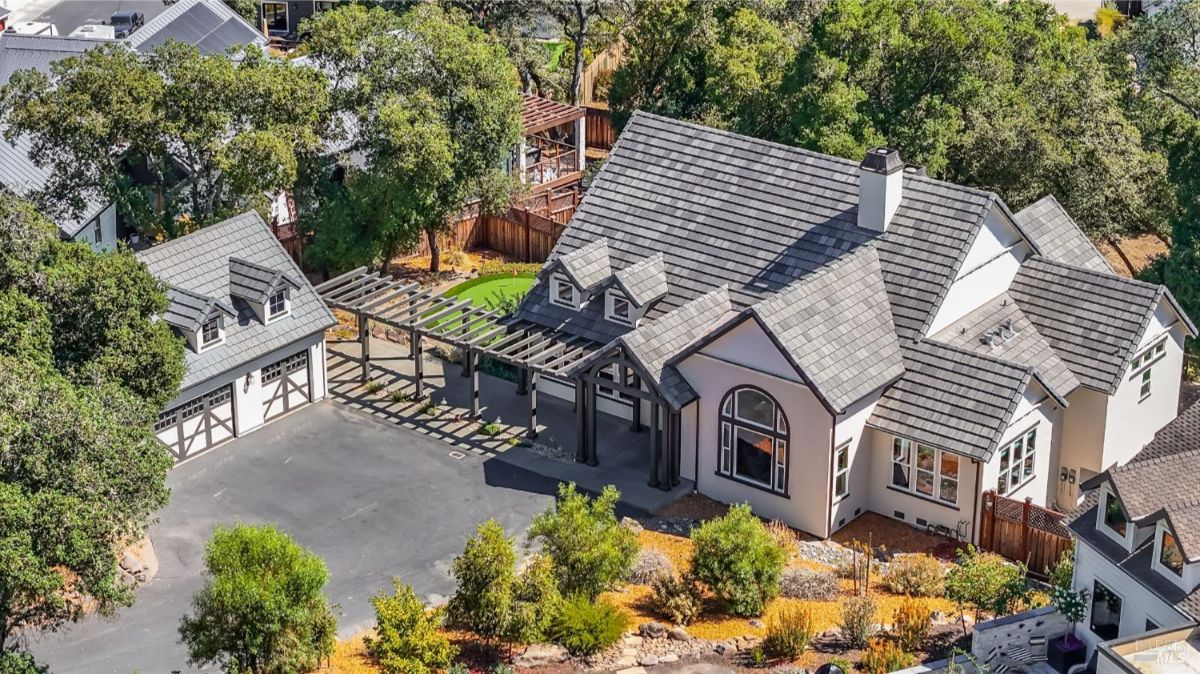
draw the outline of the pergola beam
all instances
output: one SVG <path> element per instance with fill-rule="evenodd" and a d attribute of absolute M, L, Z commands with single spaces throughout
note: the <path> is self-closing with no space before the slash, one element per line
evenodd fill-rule
<path fill-rule="evenodd" d="M 360 266 L 360 267 L 323 282 L 315 286 L 314 290 L 323 295 L 328 290 L 342 284 L 352 278 L 356 279 L 366 273 L 368 267 Z"/>

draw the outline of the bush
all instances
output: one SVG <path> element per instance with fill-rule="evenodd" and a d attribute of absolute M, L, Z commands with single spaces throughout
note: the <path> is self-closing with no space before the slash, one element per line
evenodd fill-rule
<path fill-rule="evenodd" d="M 696 581 L 690 576 L 678 579 L 673 573 L 656 577 L 652 583 L 654 610 L 665 619 L 677 625 L 687 625 L 700 615 L 703 606 L 701 593 Z"/>
<path fill-rule="evenodd" d="M 209 579 L 192 600 L 192 614 L 184 617 L 178 632 L 189 653 L 189 664 L 198 665 L 217 663 L 226 671 L 241 671 L 253 667 L 256 671 L 285 674 L 315 669 L 319 661 L 332 655 L 337 624 L 323 591 L 329 576 L 323 560 L 293 542 L 287 534 L 272 526 L 238 525 L 232 528 L 218 527 L 206 548 L 205 563 Z"/>
<path fill-rule="evenodd" d="M 479 272 L 479 276 L 488 276 L 498 274 L 518 275 L 525 274 L 537 274 L 542 268 L 542 263 L 530 263 L 508 262 L 501 260 L 485 260 L 481 265 Z"/>
<path fill-rule="evenodd" d="M 564 647 L 572 654 L 584 656 L 591 655 L 617 643 L 629 624 L 629 618 L 623 611 L 606 602 L 590 600 L 586 595 L 576 595 L 563 603 L 553 622 L 551 633 L 555 642 Z"/>
<path fill-rule="evenodd" d="M 825 571 L 817 571 L 801 568 L 786 568 L 782 574 L 780 584 L 780 596 L 798 599 L 818 601 L 828 601 L 834 599 L 837 595 L 839 590 L 837 578 L 834 573 Z"/>
<path fill-rule="evenodd" d="M 560 590 L 564 596 L 582 594 L 591 600 L 628 576 L 639 549 L 636 534 L 627 528 L 620 526 L 615 514 L 615 507 L 621 495 L 613 486 L 606 486 L 595 501 L 577 492 L 573 483 L 560 485 L 556 502 L 551 508 L 535 517 L 528 534 L 531 540 L 541 539 L 545 553 L 553 560 Z"/>
<path fill-rule="evenodd" d="M 46 667 L 38 665 L 32 656 L 26 653 L 13 650 L 0 650 L 0 674 L 47 674 L 48 670 Z"/>
<path fill-rule="evenodd" d="M 785 554 L 761 522 L 752 514 L 747 504 L 733 506 L 726 515 L 708 521 L 691 532 L 694 545 L 692 565 L 697 578 L 709 587 L 735 616 L 760 616 L 767 602 L 778 594 L 780 578 L 785 561 Z"/>
<path fill-rule="evenodd" d="M 844 601 L 842 606 L 840 626 L 843 636 L 851 648 L 861 648 L 865 646 L 874 632 L 876 605 L 875 599 L 869 595 L 851 597 Z"/>
<path fill-rule="evenodd" d="M 364 640 L 367 652 L 379 665 L 387 674 L 431 674 L 449 667 L 457 651 L 438 629 L 441 616 L 439 611 L 428 612 L 412 588 L 394 579 L 394 595 L 379 593 L 371 598 L 376 613 L 376 635 Z"/>
<path fill-rule="evenodd" d="M 945 569 L 938 560 L 927 554 L 908 554 L 895 557 L 889 565 L 883 581 L 891 592 L 901 595 L 932 597 L 941 596 L 944 590 Z"/>
<path fill-rule="evenodd" d="M 800 656 L 808 647 L 814 632 L 812 615 L 810 611 L 793 605 L 784 605 L 770 615 L 767 621 L 764 645 L 768 652 L 778 657 L 793 660 Z"/>
<path fill-rule="evenodd" d="M 905 651 L 899 646 L 891 642 L 878 639 L 872 639 L 864 654 L 861 663 L 862 669 L 869 674 L 885 674 L 910 667 L 915 663 L 915 657 Z"/>
<path fill-rule="evenodd" d="M 931 627 L 931 613 L 920 601 L 910 597 L 905 599 L 895 611 L 893 621 L 893 631 L 901 647 L 907 651 L 916 651 L 921 649 L 929 635 Z"/>
<path fill-rule="evenodd" d="M 1073 581 L 1073 574 L 1074 552 L 1073 548 L 1064 551 L 1050 573 L 1048 579 L 1048 584 L 1052 587 L 1064 587 L 1071 588 Z"/>
<path fill-rule="evenodd" d="M 660 551 L 651 549 L 642 549 L 639 553 L 629 576 L 629 582 L 641 585 L 650 585 L 660 577 L 673 575 L 674 571 L 673 566 L 669 559 Z"/>
<path fill-rule="evenodd" d="M 545 640 L 549 633 L 552 621 L 561 608 L 562 598 L 558 590 L 552 561 L 544 555 L 537 555 L 518 577 L 514 592 L 513 615 L 506 634 L 507 641 L 518 643 L 531 643 Z"/>
<path fill-rule="evenodd" d="M 964 550 L 959 550 L 957 563 L 948 572 L 945 579 L 946 596 L 961 607 L 970 606 L 975 610 L 976 616 L 982 611 L 989 611 L 997 615 L 1003 615 L 1011 612 L 1013 606 L 1026 600 L 1029 592 L 1026 582 L 1026 571 L 1024 565 L 1014 565 L 995 553 L 981 553 L 971 546 Z"/>

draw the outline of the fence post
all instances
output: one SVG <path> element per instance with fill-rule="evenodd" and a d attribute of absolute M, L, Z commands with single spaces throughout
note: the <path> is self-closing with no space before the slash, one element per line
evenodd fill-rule
<path fill-rule="evenodd" d="M 525 241 L 525 262 L 532 262 L 531 235 L 530 210 L 526 209 L 521 211 L 523 215 L 522 219 L 524 227 Z"/>
<path fill-rule="evenodd" d="M 1022 517 L 1021 524 L 1022 526 L 1020 552 L 1019 556 L 1022 563 L 1028 564 L 1029 542 L 1031 532 L 1030 521 L 1030 516 L 1032 508 L 1032 497 L 1026 497 L 1022 509 Z"/>

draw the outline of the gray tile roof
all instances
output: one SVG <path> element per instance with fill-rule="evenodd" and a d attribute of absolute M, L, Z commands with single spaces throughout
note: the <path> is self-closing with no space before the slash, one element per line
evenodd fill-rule
<path fill-rule="evenodd" d="M 750 309 L 813 386 L 817 394 L 835 411 L 842 412 L 858 399 L 894 381 L 904 373 L 904 364 L 875 247 L 867 245 L 794 283 Z"/>
<path fill-rule="evenodd" d="M 554 258 L 547 265 L 547 269 L 560 269 L 587 294 L 612 276 L 612 272 L 607 241 L 603 239 L 597 239 Z"/>
<path fill-rule="evenodd" d="M 1007 361 L 929 340 L 923 340 L 904 346 L 906 374 L 883 394 L 868 421 L 869 426 L 984 461 L 989 461 L 1027 386 L 1035 380 L 1045 389 L 1044 384 L 1033 370 Z"/>
<path fill-rule="evenodd" d="M 0 87 L 8 83 L 14 73 L 21 70 L 33 69 L 48 72 L 51 64 L 57 60 L 80 54 L 105 42 L 79 38 L 5 34 L 0 40 Z M 38 166 L 30 156 L 31 143 L 28 137 L 23 137 L 12 143 L 0 136 L 0 186 L 24 197 L 34 197 L 47 187 L 51 174 L 49 170 Z M 110 203 L 99 194 L 88 196 L 79 218 L 57 218 L 56 223 L 65 238 L 74 238 L 88 222 L 106 208 Z"/>
<path fill-rule="evenodd" d="M 226 321 L 226 343 L 198 354 L 189 350 L 185 355 L 187 370 L 181 388 L 190 387 L 325 329 L 335 323 L 334 317 L 256 212 L 249 212 L 140 252 L 138 257 L 156 277 L 173 287 L 229 302 L 237 312 L 237 321 Z M 235 256 L 266 268 L 282 270 L 300 283 L 300 287 L 291 293 L 291 314 L 263 326 L 249 305 L 232 299 L 229 259 Z"/>
<path fill-rule="evenodd" d="M 192 292 L 183 288 L 172 286 L 167 289 L 168 307 L 162 318 L 165 322 L 179 329 L 195 333 L 199 331 L 204 322 L 217 312 L 223 313 L 230 318 L 234 318 L 238 315 L 226 302 L 219 299 Z"/>
<path fill-rule="evenodd" d="M 260 304 L 266 303 L 269 297 L 284 285 L 296 289 L 300 288 L 300 284 L 282 269 L 275 269 L 248 261 L 238 257 L 229 257 L 230 295 Z"/>
<path fill-rule="evenodd" d="M 613 282 L 618 285 L 634 305 L 638 307 L 643 307 L 652 302 L 665 297 L 669 290 L 662 253 L 657 253 L 613 273 Z"/>
<path fill-rule="evenodd" d="M 269 42 L 266 37 L 220 0 L 180 0 L 152 19 L 126 39 L 127 43 L 140 52 L 149 52 L 171 39 L 195 46 L 203 53 L 224 53 L 231 47 L 253 44 L 264 46 Z"/>
<path fill-rule="evenodd" d="M 1111 267 L 1084 233 L 1053 195 L 1048 195 L 1015 214 L 1017 220 L 1047 258 L 1098 272 L 1112 273 Z"/>
<path fill-rule="evenodd" d="M 1064 398 L 1081 385 L 1068 366 L 1040 333 L 1008 293 L 1004 293 L 932 336 L 931 339 L 973 352 L 991 356 L 1035 369 L 1060 398 Z M 989 332 L 996 335 L 990 344 L 987 338 Z M 1002 330 L 1003 326 L 1011 326 L 1011 331 Z"/>
<path fill-rule="evenodd" d="M 1009 293 L 1083 385 L 1110 394 L 1115 391 L 1153 312 L 1162 298 L 1175 302 L 1163 287 L 1035 257 L 1025 261 L 1011 285 Z M 1194 336 L 1196 330 L 1185 317 L 1185 322 Z"/>

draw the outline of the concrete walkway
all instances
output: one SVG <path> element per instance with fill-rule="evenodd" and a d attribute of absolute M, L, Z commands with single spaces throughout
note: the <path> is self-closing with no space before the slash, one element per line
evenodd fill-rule
<path fill-rule="evenodd" d="M 618 487 L 626 505 L 651 513 L 692 491 L 692 483 L 687 480 L 669 492 L 649 486 L 650 432 L 631 432 L 628 421 L 602 413 L 598 414 L 597 450 L 599 465 L 594 467 L 574 462 L 576 443 L 576 417 L 572 402 L 541 392 L 538 397 L 538 438 L 531 443 L 522 441 L 527 430 L 529 401 L 526 395 L 518 395 L 512 382 L 480 373 L 481 418 L 488 422 L 499 420 L 504 429 L 500 435 L 491 438 L 480 433 L 480 423 L 468 419 L 470 396 L 469 379 L 461 376 L 462 368 L 426 353 L 424 357 L 425 392 L 438 407 L 436 416 L 423 411 L 424 403 L 403 398 L 414 393 L 413 365 L 408 346 L 373 337 L 371 347 L 372 379 L 384 387 L 371 394 L 360 380 L 360 351 L 357 342 L 330 342 L 328 350 L 329 389 L 334 401 L 443 441 L 463 451 L 494 456 L 498 460 L 558 481 L 574 482 L 581 488 L 595 493 L 609 483 Z"/>

